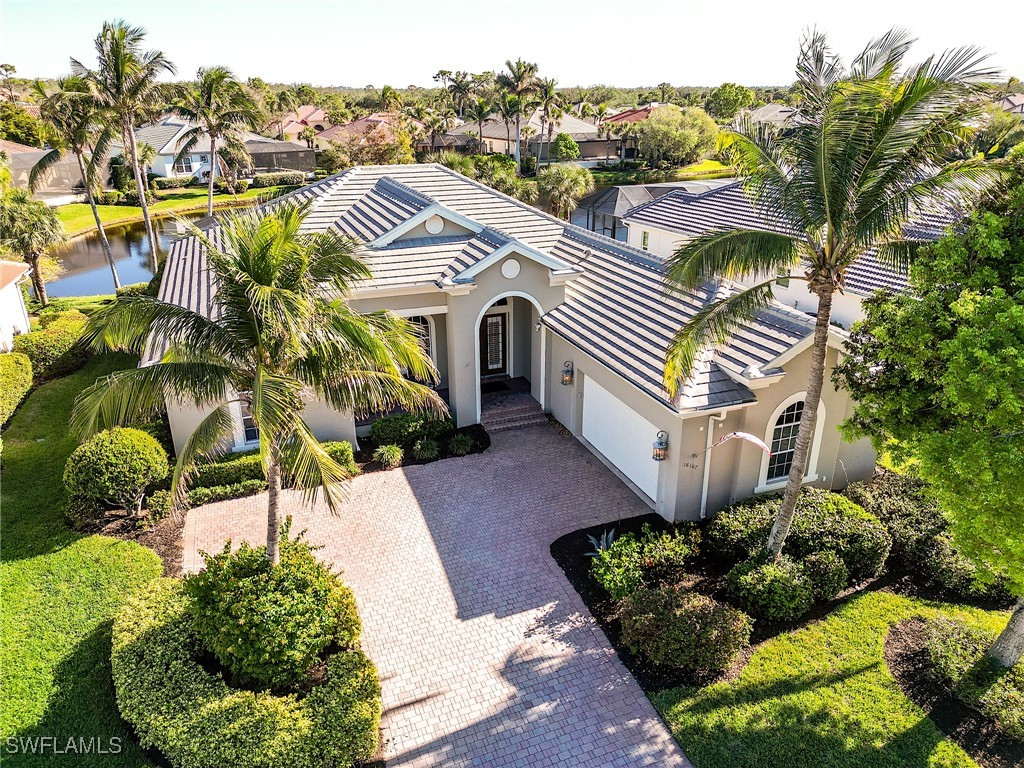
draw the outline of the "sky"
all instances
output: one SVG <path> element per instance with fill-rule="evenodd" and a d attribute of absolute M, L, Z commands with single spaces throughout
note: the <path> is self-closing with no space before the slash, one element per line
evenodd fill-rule
<path fill-rule="evenodd" d="M 68 71 L 70 56 L 88 64 L 94 61 L 92 40 L 105 20 L 121 18 L 148 29 L 147 45 L 163 50 L 178 67 L 179 78 L 190 77 L 200 65 L 227 65 L 240 77 L 260 76 L 268 82 L 339 86 L 433 86 L 432 76 L 440 69 L 479 71 L 500 70 L 508 57 L 538 62 L 541 76 L 554 77 L 561 86 L 602 84 L 620 86 L 654 85 L 666 81 L 675 85 L 712 86 L 728 81 L 752 85 L 789 84 L 801 33 L 812 26 L 825 31 L 838 53 L 852 57 L 871 38 L 894 26 L 908 27 L 918 40 L 912 60 L 958 45 L 976 45 L 992 56 L 990 62 L 1008 75 L 1024 78 L 1024 46 L 1020 45 L 1023 14 L 1021 0 L 991 0 L 972 12 L 969 7 L 946 13 L 942 0 L 860 0 L 855 3 L 803 0 L 710 2 L 631 0 L 502 0 L 165 0 L 0 0 L 0 61 L 14 65 L 22 77 L 53 77 Z"/>

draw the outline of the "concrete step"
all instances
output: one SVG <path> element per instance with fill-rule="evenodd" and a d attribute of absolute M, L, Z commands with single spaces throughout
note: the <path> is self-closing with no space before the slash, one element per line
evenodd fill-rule
<path fill-rule="evenodd" d="M 482 412 L 482 422 L 485 423 L 489 420 L 525 415 L 542 412 L 538 403 L 532 402 L 533 403 L 510 405 L 493 408 L 488 408 Z"/>
<path fill-rule="evenodd" d="M 489 421 L 482 422 L 482 424 L 488 432 L 495 432 L 531 426 L 547 424 L 548 422 L 546 415 L 538 410 L 532 413 L 517 415 Z"/>

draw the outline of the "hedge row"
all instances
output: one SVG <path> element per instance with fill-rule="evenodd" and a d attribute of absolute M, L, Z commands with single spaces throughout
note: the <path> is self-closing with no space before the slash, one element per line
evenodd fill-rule
<path fill-rule="evenodd" d="M 40 329 L 14 337 L 13 350 L 27 356 L 31 362 L 34 378 L 39 381 L 66 375 L 82 367 L 89 357 L 89 350 L 77 343 L 87 323 L 87 316 L 75 310 L 40 316 Z"/>
<path fill-rule="evenodd" d="M 298 185 L 303 183 L 304 179 L 304 175 L 300 172 L 273 172 L 275 173 L 256 174 L 253 179 L 251 186 L 254 188 L 260 188 L 289 185 Z"/>
<path fill-rule="evenodd" d="M 176 177 L 159 177 L 152 179 L 151 185 L 156 189 L 174 189 L 183 188 L 189 186 L 195 178 L 192 176 L 180 176 Z"/>
<path fill-rule="evenodd" d="M 265 480 L 258 452 L 253 451 L 240 454 L 233 454 L 214 462 L 200 465 L 189 486 L 194 489 L 226 487 L 257 480 Z M 359 475 L 359 469 L 355 462 L 351 444 L 345 441 L 321 443 L 326 452 L 352 476 Z"/>
<path fill-rule="evenodd" d="M 28 356 L 19 352 L 0 354 L 0 425 L 4 425 L 12 415 L 32 385 L 32 363 Z"/>

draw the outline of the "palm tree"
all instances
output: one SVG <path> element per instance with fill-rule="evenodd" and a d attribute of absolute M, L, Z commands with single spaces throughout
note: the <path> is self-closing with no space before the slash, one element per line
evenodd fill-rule
<path fill-rule="evenodd" d="M 381 90 L 379 96 L 379 109 L 383 112 L 396 112 L 401 109 L 402 103 L 401 95 L 392 87 L 388 85 L 384 85 Z"/>
<path fill-rule="evenodd" d="M 538 69 L 536 63 L 528 63 L 521 59 L 515 61 L 507 60 L 505 64 L 508 72 L 499 74 L 496 79 L 499 86 L 503 88 L 516 97 L 518 101 L 518 108 L 515 114 L 516 130 L 515 157 L 517 171 L 521 173 L 521 116 L 526 104 L 526 97 L 534 93 L 538 87 L 536 77 Z"/>
<path fill-rule="evenodd" d="M 511 144 L 511 127 L 512 123 L 517 121 L 518 117 L 521 112 L 521 100 L 512 94 L 507 92 L 502 92 L 499 97 L 496 105 L 498 113 L 501 117 L 506 129 L 506 148 Z"/>
<path fill-rule="evenodd" d="M 221 452 L 236 428 L 235 408 L 250 415 L 259 433 L 259 452 L 269 487 L 267 553 L 270 563 L 278 563 L 281 489 L 285 484 L 303 489 L 308 502 L 321 491 L 332 511 L 340 510 L 347 475 L 315 439 L 303 418 L 304 402 L 313 395 L 337 410 L 354 410 L 358 416 L 402 407 L 444 413 L 444 403 L 432 389 L 413 380 L 435 382 L 438 376 L 411 323 L 388 312 L 359 313 L 345 300 L 355 283 L 370 277 L 370 270 L 358 255 L 358 244 L 331 231 L 316 233 L 301 231 L 310 208 L 308 203 L 238 210 L 222 218 L 218 248 L 208 235 L 192 226 L 192 234 L 206 251 L 207 266 L 217 286 L 218 320 L 152 297 L 123 298 L 93 316 L 83 339 L 96 350 L 119 350 L 141 355 L 152 337 L 169 339 L 166 351 L 155 364 L 113 373 L 79 394 L 72 415 L 72 429 L 84 435 L 157 412 L 168 396 L 210 412 L 195 429 L 178 455 L 171 486 L 172 496 L 180 501 L 198 461 Z"/>
<path fill-rule="evenodd" d="M 487 121 L 494 110 L 494 104 L 490 99 L 481 96 L 470 102 L 466 108 L 464 116 L 468 120 L 477 124 L 478 150 L 479 154 L 484 154 L 483 124 Z"/>
<path fill-rule="evenodd" d="M 156 150 L 150 143 L 142 142 L 137 145 L 137 158 L 143 177 L 148 180 L 149 169 L 156 158 Z"/>
<path fill-rule="evenodd" d="M 48 301 L 41 260 L 49 250 L 65 241 L 63 226 L 54 209 L 39 201 L 32 200 L 30 190 L 26 188 L 8 188 L 0 198 L 0 247 L 21 255 L 25 262 L 32 267 L 31 278 L 36 299 L 45 307 Z"/>
<path fill-rule="evenodd" d="M 539 191 L 548 202 L 550 211 L 560 218 L 568 219 L 571 213 L 577 206 L 580 200 L 594 190 L 594 180 L 590 170 L 571 164 L 556 164 L 547 166 L 538 176 L 537 180 Z"/>
<path fill-rule="evenodd" d="M 977 195 L 998 171 L 978 159 L 944 164 L 944 160 L 969 132 L 967 128 L 979 113 L 981 82 L 992 77 L 976 49 L 957 49 L 903 70 L 901 65 L 912 40 L 902 30 L 892 30 L 867 45 L 847 70 L 829 48 L 824 35 L 813 31 L 804 38 L 798 60 L 796 89 L 802 101 L 797 118 L 789 122 L 785 134 L 769 124 L 742 119 L 727 135 L 753 204 L 765 217 L 785 222 L 785 231 L 742 229 L 716 231 L 687 241 L 667 262 L 667 284 L 676 291 L 691 291 L 710 281 L 749 275 L 769 275 L 768 280 L 713 302 L 676 333 L 670 345 L 665 368 L 665 387 L 674 394 L 689 376 L 699 355 L 710 345 L 724 342 L 735 327 L 771 304 L 773 285 L 780 280 L 803 281 L 818 301 L 806 394 L 792 463 L 781 507 L 766 546 L 769 556 L 778 557 L 791 524 L 810 449 L 823 382 L 833 295 L 843 288 L 846 269 L 862 255 L 872 250 L 883 263 L 903 269 L 922 243 L 905 235 L 908 224 L 933 204 L 945 204 Z"/>
<path fill-rule="evenodd" d="M 316 130 L 311 126 L 306 125 L 300 132 L 298 136 L 301 139 L 306 142 L 308 148 L 313 150 L 317 134 Z"/>
<path fill-rule="evenodd" d="M 476 167 L 472 158 L 464 154 L 448 150 L 432 153 L 423 158 L 425 163 L 434 163 L 442 165 L 469 178 L 477 178 Z"/>
<path fill-rule="evenodd" d="M 276 126 L 275 138 L 283 139 L 283 123 L 285 118 L 296 110 L 299 105 L 296 95 L 288 88 L 283 90 L 267 94 L 265 98 L 265 104 L 267 111 L 271 117 L 270 127 Z"/>
<path fill-rule="evenodd" d="M 675 89 L 670 83 L 666 82 L 658 83 L 659 98 L 659 102 L 664 103 L 669 103 L 671 95 L 674 95 Z"/>
<path fill-rule="evenodd" d="M 467 105 L 471 99 L 474 86 L 474 81 L 472 77 L 468 72 L 460 71 L 451 74 L 446 89 L 450 99 L 452 107 L 457 111 L 460 118 L 464 116 L 464 112 Z"/>
<path fill-rule="evenodd" d="M 563 114 L 561 107 L 561 100 L 557 92 L 557 81 L 551 77 L 546 79 L 537 79 L 538 87 L 536 95 L 536 104 L 540 111 L 540 141 L 538 151 L 538 168 L 543 155 L 545 131 L 547 125 L 553 125 L 558 118 Z"/>
<path fill-rule="evenodd" d="M 47 171 L 69 153 L 74 155 L 78 165 L 86 195 L 111 272 L 115 291 L 121 287 L 113 255 L 97 207 L 95 196 L 97 183 L 94 172 L 96 165 L 86 163 L 86 153 L 91 151 L 94 156 L 105 157 L 112 137 L 110 131 L 102 129 L 100 111 L 85 79 L 74 75 L 57 78 L 57 91 L 48 94 L 42 81 L 35 81 L 34 88 L 40 107 L 40 114 L 46 125 L 51 149 L 37 161 L 30 174 L 30 189 L 35 190 Z"/>
<path fill-rule="evenodd" d="M 228 68 L 217 66 L 198 69 L 196 84 L 184 89 L 179 102 L 173 106 L 174 112 L 191 123 L 192 127 L 181 136 L 177 158 L 188 155 L 202 139 L 209 142 L 210 161 L 207 214 L 212 217 L 213 209 L 214 183 L 217 169 L 218 145 L 229 137 L 239 138 L 245 129 L 254 127 L 257 117 L 257 107 L 248 94 Z"/>
<path fill-rule="evenodd" d="M 164 89 L 157 79 L 162 75 L 175 73 L 175 68 L 161 51 L 143 51 L 142 44 L 146 33 L 144 29 L 119 20 L 105 23 L 95 42 L 98 58 L 96 70 L 92 70 L 75 60 L 71 60 L 73 72 L 89 81 L 97 101 L 104 111 L 109 126 L 119 132 L 135 177 L 151 254 L 151 266 L 155 269 L 158 246 L 146 197 L 146 185 L 140 165 L 135 130 L 139 115 L 150 110 L 155 102 L 159 102 Z"/>

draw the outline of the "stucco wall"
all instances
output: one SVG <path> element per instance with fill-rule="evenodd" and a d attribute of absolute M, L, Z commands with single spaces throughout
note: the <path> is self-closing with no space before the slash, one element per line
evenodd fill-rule
<path fill-rule="evenodd" d="M 22 333 L 26 333 L 31 329 L 21 290 L 17 283 L 11 283 L 0 291 L 0 350 L 9 351 L 12 345 L 14 335 Z"/>

